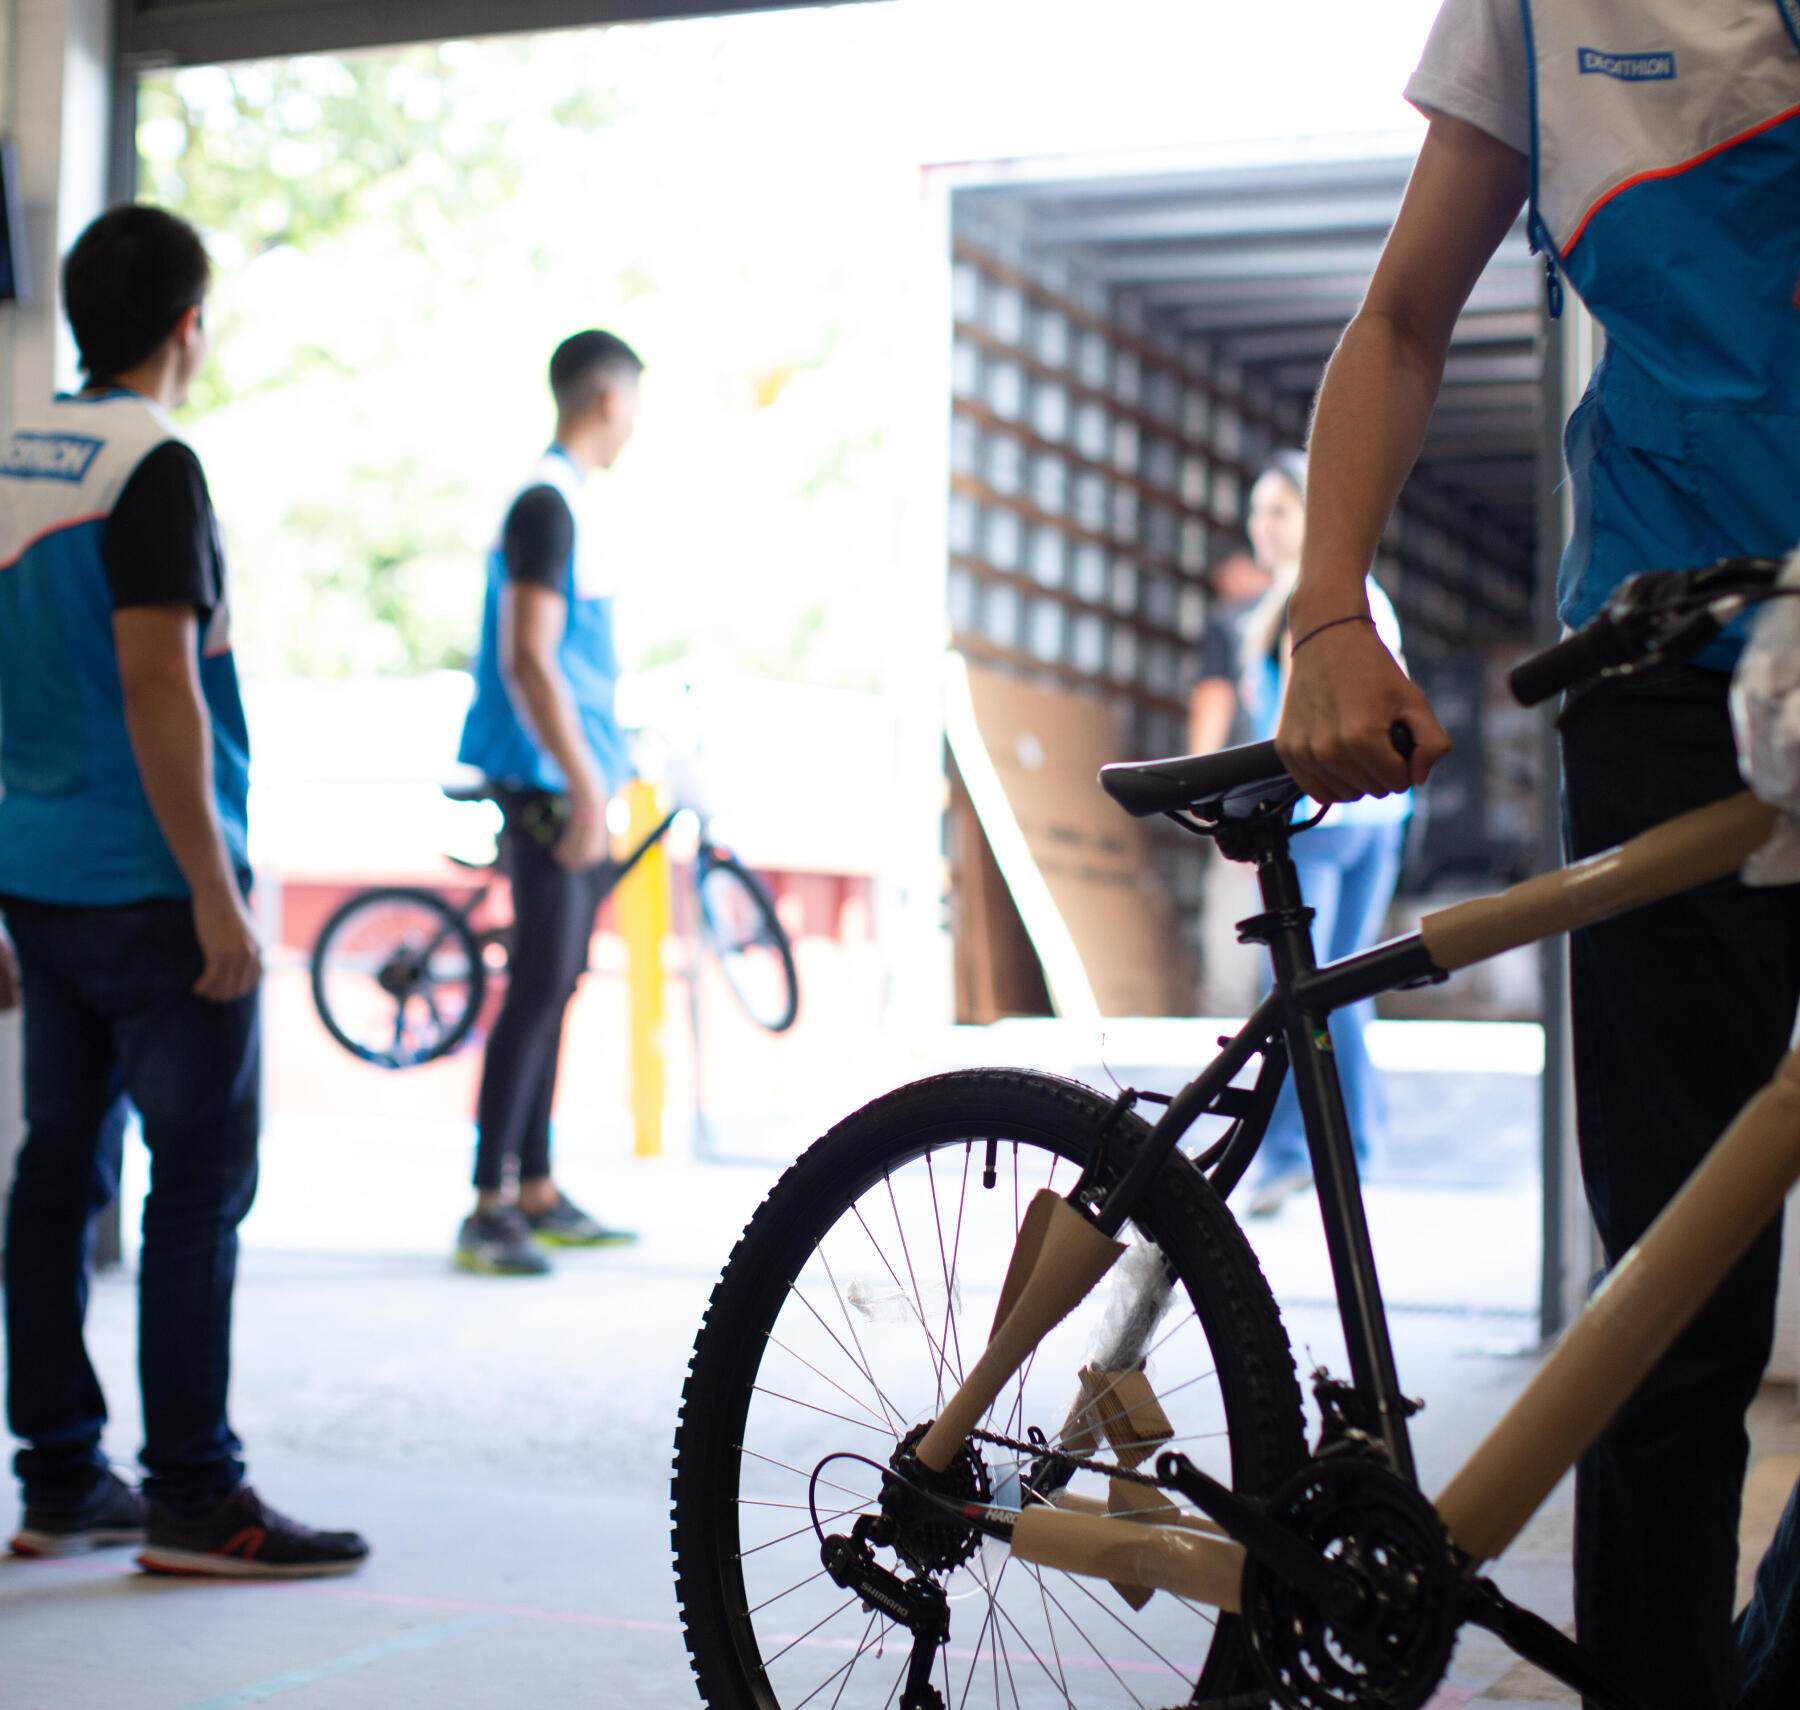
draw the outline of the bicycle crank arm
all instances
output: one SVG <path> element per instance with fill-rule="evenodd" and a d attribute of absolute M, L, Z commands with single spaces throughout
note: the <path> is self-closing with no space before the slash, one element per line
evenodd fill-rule
<path fill-rule="evenodd" d="M 1464 1621 L 1492 1632 L 1521 1657 L 1579 1693 L 1586 1702 L 1609 1710 L 1647 1710 L 1634 1693 L 1619 1683 L 1597 1660 L 1549 1622 L 1509 1601 L 1490 1580 L 1476 1579 L 1467 1583 L 1459 1613 Z"/>
<path fill-rule="evenodd" d="M 1341 1620 L 1355 1617 L 1363 1597 L 1353 1579 L 1322 1558 L 1253 1500 L 1245 1498 L 1192 1465 L 1185 1455 L 1165 1452 L 1157 1461 L 1158 1478 L 1177 1490 L 1229 1534 L 1232 1539 L 1316 1603 L 1330 1617 Z"/>

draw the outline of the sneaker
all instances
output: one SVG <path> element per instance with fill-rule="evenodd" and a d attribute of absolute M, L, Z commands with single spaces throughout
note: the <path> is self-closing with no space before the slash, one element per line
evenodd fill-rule
<path fill-rule="evenodd" d="M 149 1504 L 146 1546 L 137 1557 L 140 1566 L 152 1573 L 205 1577 L 267 1579 L 315 1577 L 350 1573 L 361 1567 L 369 1555 L 369 1544 L 355 1532 L 320 1532 L 289 1519 L 265 1504 L 249 1486 L 240 1486 L 214 1508 L 195 1517 L 182 1516 L 154 1503 Z"/>
<path fill-rule="evenodd" d="M 461 1269 L 488 1275 L 543 1275 L 551 1269 L 550 1261 L 534 1239 L 531 1227 L 517 1209 L 509 1206 L 495 1212 L 474 1212 L 463 1222 L 455 1251 L 455 1263 Z"/>
<path fill-rule="evenodd" d="M 560 1193 L 556 1204 L 540 1214 L 523 1214 L 526 1222 L 539 1240 L 549 1245 L 569 1247 L 634 1244 L 638 1238 L 634 1231 L 606 1228 Z"/>
<path fill-rule="evenodd" d="M 1274 1216 L 1288 1200 L 1310 1189 L 1314 1183 L 1310 1172 L 1302 1170 L 1273 1175 L 1256 1185 L 1245 1208 L 1245 1217 L 1261 1219 Z"/>
<path fill-rule="evenodd" d="M 145 1536 L 145 1505 L 138 1493 L 108 1469 L 87 1501 L 73 1511 L 54 1511 L 26 1506 L 20 1529 L 9 1542 L 12 1553 L 20 1557 L 49 1558 L 69 1556 L 111 1546 L 141 1543 Z"/>

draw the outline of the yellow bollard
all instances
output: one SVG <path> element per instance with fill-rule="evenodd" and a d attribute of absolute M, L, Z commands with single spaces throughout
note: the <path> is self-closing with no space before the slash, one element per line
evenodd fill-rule
<path fill-rule="evenodd" d="M 666 1091 L 662 948 L 670 928 L 669 879 L 663 844 L 650 848 L 614 893 L 617 924 L 626 944 L 630 1019 L 630 1073 L 635 1155 L 658 1156 L 662 1153 L 662 1122 Z M 660 816 L 654 785 L 634 778 L 624 791 L 630 807 L 629 848 L 634 848 L 658 823 Z"/>

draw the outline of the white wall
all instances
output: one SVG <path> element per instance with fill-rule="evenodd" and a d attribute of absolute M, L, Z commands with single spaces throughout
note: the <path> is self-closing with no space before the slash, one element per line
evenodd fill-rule
<path fill-rule="evenodd" d="M 0 305 L 0 432 L 8 431 L 21 412 L 77 379 L 72 345 L 61 322 L 54 287 L 57 258 L 104 205 L 109 98 L 110 8 L 105 0 L 0 0 L 0 134 L 10 138 L 17 152 L 34 293 L 30 306 Z M 0 1018 L 0 1196 L 6 1191 L 20 1130 L 19 1022 L 16 1015 Z"/>

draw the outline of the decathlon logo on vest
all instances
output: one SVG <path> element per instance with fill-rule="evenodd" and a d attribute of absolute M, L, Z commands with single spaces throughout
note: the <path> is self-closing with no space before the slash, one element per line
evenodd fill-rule
<path fill-rule="evenodd" d="M 1625 81 L 1649 81 L 1673 79 L 1677 76 L 1675 58 L 1673 51 L 1626 54 L 1619 54 L 1583 47 L 1578 50 L 1578 64 L 1581 75 L 1599 74 Z"/>
<path fill-rule="evenodd" d="M 4 462 L 0 464 L 0 474 L 23 479 L 49 479 L 77 484 L 84 480 L 95 459 L 104 447 L 106 441 L 81 435 L 20 431 L 13 436 Z"/>

